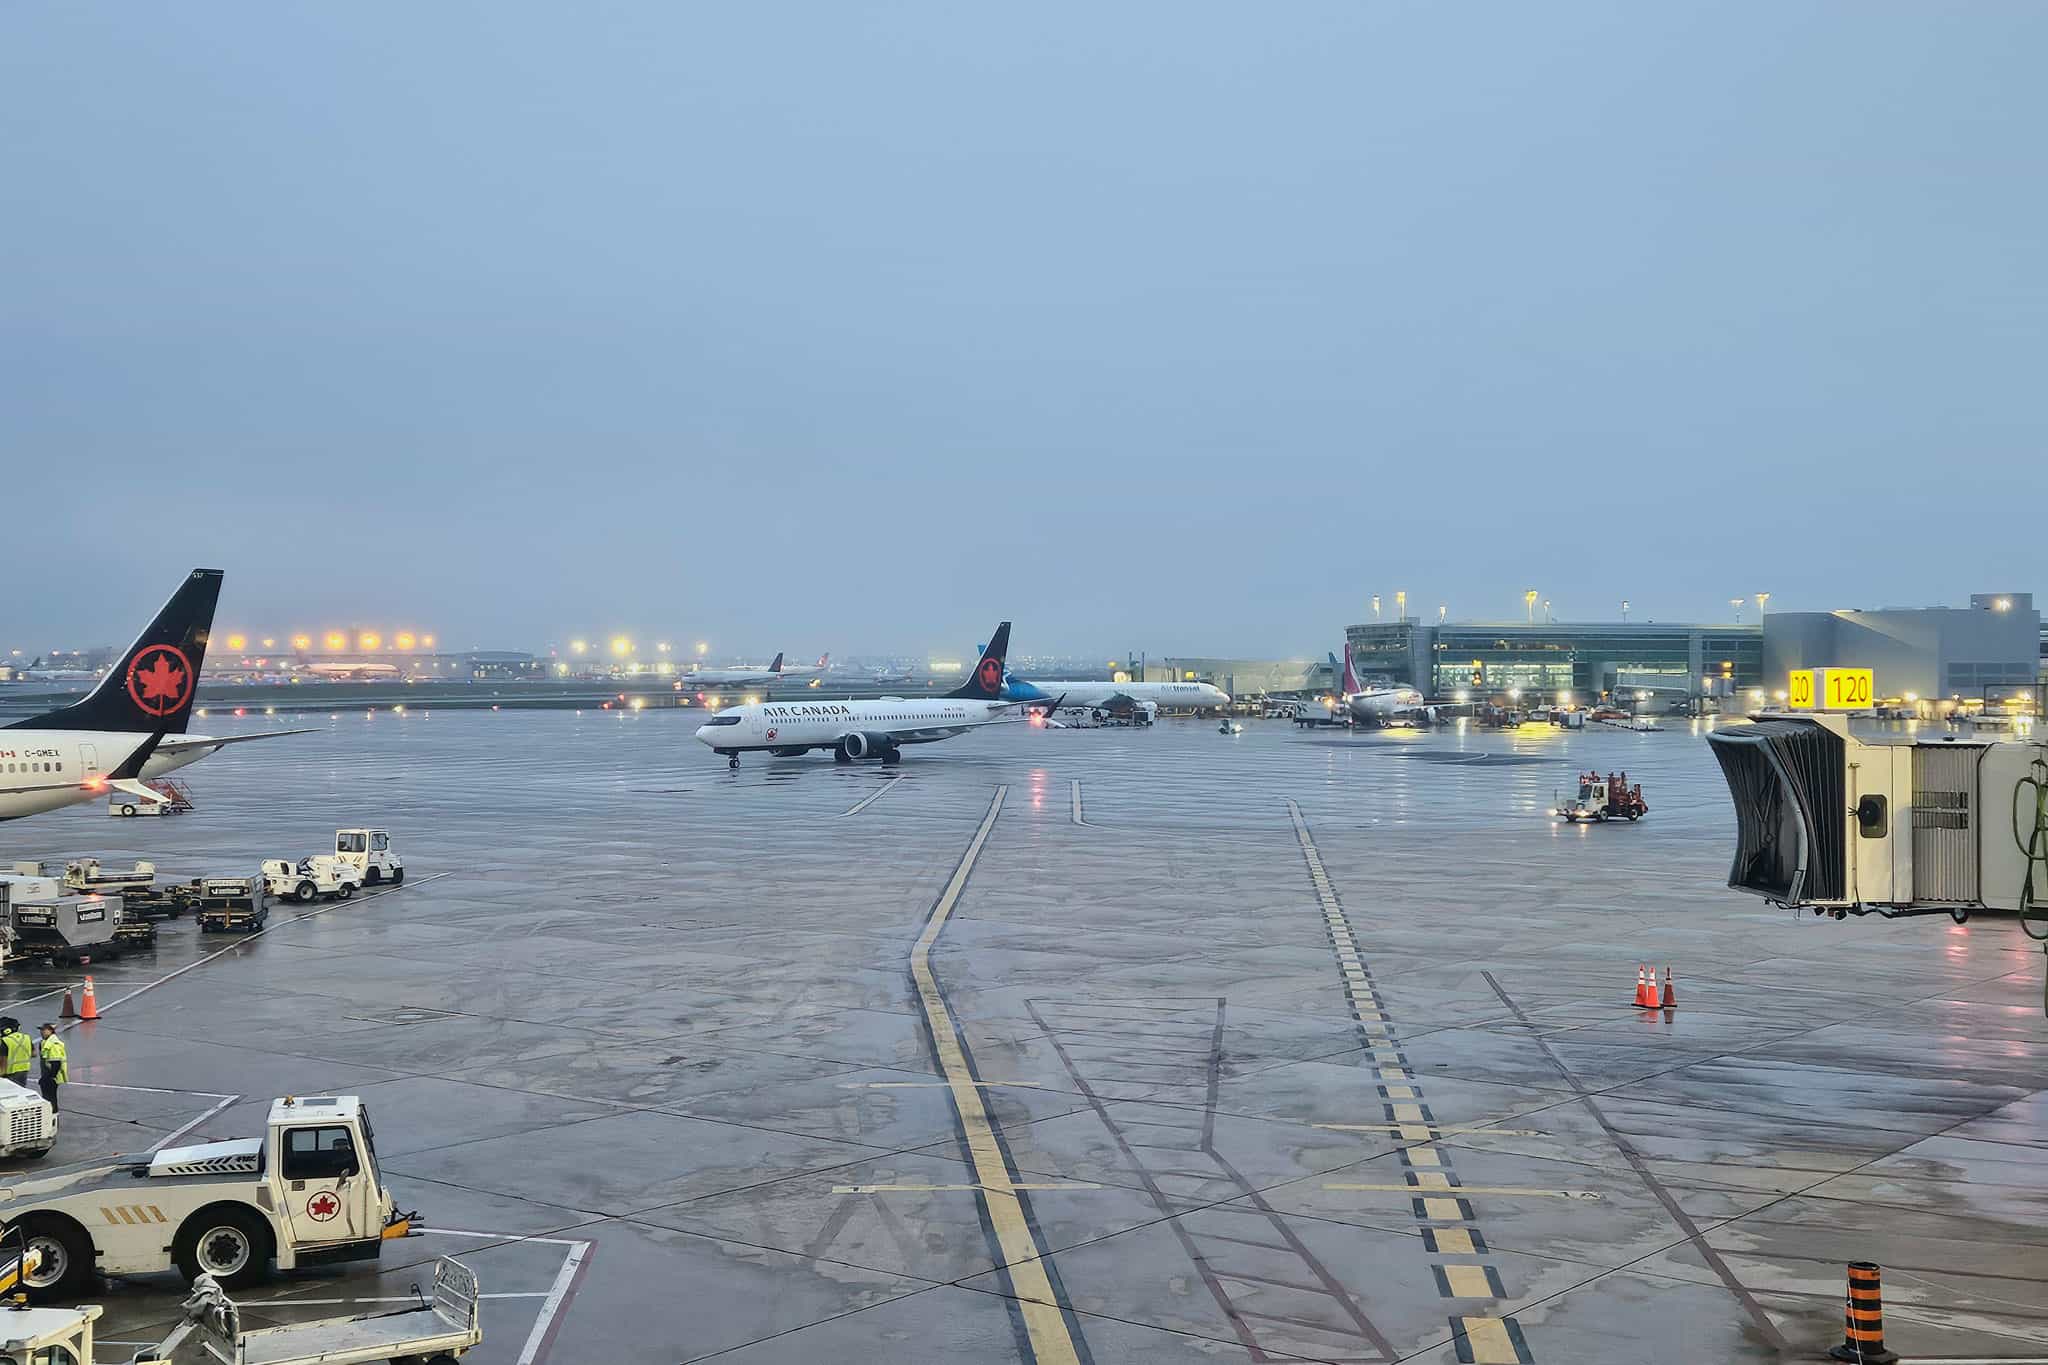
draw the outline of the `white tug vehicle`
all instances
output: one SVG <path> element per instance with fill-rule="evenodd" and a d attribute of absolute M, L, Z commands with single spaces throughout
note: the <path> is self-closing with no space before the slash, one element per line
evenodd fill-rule
<path fill-rule="evenodd" d="M 408 1235 L 414 1215 L 399 1214 L 378 1167 L 369 1115 L 354 1096 L 285 1098 L 274 1101 L 262 1137 L 173 1147 L 138 1156 L 117 1156 L 28 1175 L 0 1188 L 0 1219 L 9 1233 L 19 1230 L 32 1264 L 23 1270 L 21 1285 L 38 1302 L 80 1293 L 95 1274 L 136 1275 L 176 1270 L 190 1283 L 204 1275 L 223 1288 L 239 1288 L 259 1280 L 273 1261 L 280 1270 L 378 1258 L 385 1241 Z"/>

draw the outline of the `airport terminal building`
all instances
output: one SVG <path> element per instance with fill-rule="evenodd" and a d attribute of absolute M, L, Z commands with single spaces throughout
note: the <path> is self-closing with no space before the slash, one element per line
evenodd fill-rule
<path fill-rule="evenodd" d="M 2029 593 L 1973 594 L 1967 608 L 1948 607 L 1772 613 L 1765 630 L 1765 670 L 1771 689 L 1785 688 L 1787 674 L 1793 670 L 1834 667 L 1873 669 L 1876 696 L 1894 700 L 1945 699 L 1963 702 L 1993 700 L 2033 690 L 2041 678 L 2041 617 Z"/>
<path fill-rule="evenodd" d="M 1433 699 L 1453 698 L 1460 692 L 1490 695 L 1514 691 L 1551 700 L 1567 693 L 1586 701 L 1617 690 L 1687 696 L 1710 692 L 1724 695 L 1764 684 L 1763 627 L 1743 624 L 1452 622 L 1432 624 L 1411 620 L 1351 625 L 1345 630 L 1358 676 L 1411 685 Z"/>

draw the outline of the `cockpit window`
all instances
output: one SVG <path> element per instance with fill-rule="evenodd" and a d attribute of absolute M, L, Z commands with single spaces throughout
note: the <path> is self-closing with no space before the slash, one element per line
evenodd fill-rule
<path fill-rule="evenodd" d="M 708 726 L 728 726 L 737 725 L 742 721 L 742 716 L 735 714 L 714 716 L 704 723 Z"/>

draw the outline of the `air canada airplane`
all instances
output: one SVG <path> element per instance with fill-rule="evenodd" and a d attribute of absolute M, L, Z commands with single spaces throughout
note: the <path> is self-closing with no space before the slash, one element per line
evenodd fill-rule
<path fill-rule="evenodd" d="M 748 704 L 721 710 L 697 729 L 696 738 L 739 768 L 741 752 L 764 750 L 777 757 L 800 755 L 812 749 L 831 749 L 838 763 L 873 756 L 888 765 L 899 761 L 902 745 L 935 742 L 986 725 L 1024 719 L 1034 707 L 1042 709 L 1047 703 L 1004 700 L 1004 664 L 1011 623 L 1002 622 L 967 681 L 942 696 L 927 698 Z"/>
<path fill-rule="evenodd" d="M 1049 681 L 1033 682 L 1012 677 L 1007 683 L 1005 695 L 1014 700 L 1040 702 L 1063 696 L 1068 707 L 1089 707 L 1100 706 L 1122 697 L 1163 707 L 1195 709 L 1227 707 L 1232 702 L 1230 696 L 1212 684 L 1190 681 L 1174 682 Z"/>
<path fill-rule="evenodd" d="M 177 770 L 229 744 L 309 731 L 289 730 L 217 738 L 186 734 L 223 574 L 221 570 L 195 569 L 92 693 L 75 703 L 0 729 L 0 821 L 37 814 L 118 791 L 150 803 L 165 799 L 143 780 Z"/>

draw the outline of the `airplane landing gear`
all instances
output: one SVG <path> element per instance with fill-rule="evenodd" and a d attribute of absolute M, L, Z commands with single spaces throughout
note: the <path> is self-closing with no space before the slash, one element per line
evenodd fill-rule
<path fill-rule="evenodd" d="M 892 747 L 883 751 L 880 756 L 880 762 L 884 765 L 894 765 L 900 763 L 902 755 L 899 748 Z"/>
<path fill-rule="evenodd" d="M 736 771 L 740 768 L 740 760 L 737 753 L 729 757 L 729 770 Z"/>
<path fill-rule="evenodd" d="M 841 744 L 834 749 L 834 762 L 841 764 L 847 764 L 853 761 L 845 745 Z"/>

